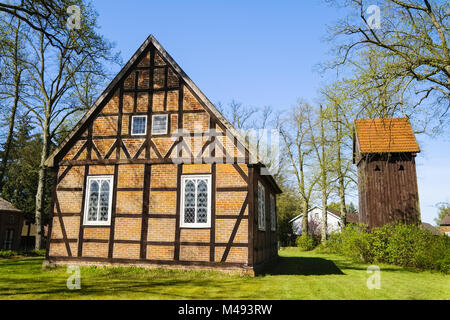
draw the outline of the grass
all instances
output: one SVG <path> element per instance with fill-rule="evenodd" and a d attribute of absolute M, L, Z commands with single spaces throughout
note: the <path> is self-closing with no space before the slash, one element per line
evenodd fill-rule
<path fill-rule="evenodd" d="M 450 276 L 435 272 L 411 270 L 389 265 L 381 265 L 381 290 L 369 290 L 365 284 L 368 278 L 367 265 L 352 262 L 341 256 L 314 252 L 302 252 L 295 248 L 288 248 L 280 251 L 280 262 L 269 273 L 253 278 L 246 276 L 224 274 L 216 272 L 182 271 L 159 269 L 86 267 L 81 269 L 81 290 L 69 291 L 66 286 L 68 275 L 65 267 L 41 269 L 42 257 L 0 260 L 0 299 L 181 299 L 398 299 L 450 299 Z"/>

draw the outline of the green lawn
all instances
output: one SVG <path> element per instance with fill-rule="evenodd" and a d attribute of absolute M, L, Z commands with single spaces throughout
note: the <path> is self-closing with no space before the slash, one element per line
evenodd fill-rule
<path fill-rule="evenodd" d="M 67 289 L 66 282 L 68 275 L 64 267 L 53 269 L 41 269 L 42 258 L 8 259 L 0 260 L 0 299 L 184 299 L 450 299 L 450 276 L 435 272 L 421 272 L 388 265 L 381 265 L 381 290 L 369 290 L 366 285 L 368 275 L 366 271 L 367 265 L 354 263 L 340 256 L 311 252 L 305 253 L 293 248 L 280 250 L 280 262 L 268 275 L 254 277 L 222 274 L 217 272 L 187 272 L 161 269 L 149 270 L 137 268 L 97 268 L 93 267 L 81 269 L 81 290 L 71 291 Z"/>

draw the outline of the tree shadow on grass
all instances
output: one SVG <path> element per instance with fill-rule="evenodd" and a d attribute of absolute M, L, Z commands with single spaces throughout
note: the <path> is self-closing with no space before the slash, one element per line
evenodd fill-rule
<path fill-rule="evenodd" d="M 262 274 L 271 275 L 344 275 L 344 274 L 333 261 L 321 258 L 303 257 L 279 257 L 277 264 L 270 269 L 271 270 L 267 270 Z"/>

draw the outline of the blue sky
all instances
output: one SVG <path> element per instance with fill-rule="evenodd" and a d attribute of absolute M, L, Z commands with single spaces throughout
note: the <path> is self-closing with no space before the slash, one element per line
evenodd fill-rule
<path fill-rule="evenodd" d="M 99 14 L 99 24 L 102 34 L 115 43 L 125 63 L 148 36 L 152 33 L 190 77 L 212 102 L 228 103 L 234 99 L 248 106 L 261 107 L 268 105 L 278 109 L 285 109 L 295 104 L 299 97 L 314 102 L 321 84 L 330 81 L 330 74 L 324 75 L 317 72 L 315 67 L 329 58 L 330 44 L 325 41 L 327 27 L 339 18 L 342 12 L 326 6 L 322 0 L 304 1 L 292 0 L 274 1 L 233 0 L 223 1 L 208 0 L 174 1 L 170 0 L 160 1 L 139 0 L 125 1 L 95 0 L 94 5 Z M 417 159 L 417 167 L 422 217 L 424 221 L 432 223 L 437 214 L 436 203 L 450 200 L 450 138 L 443 136 L 433 139 L 426 136 L 417 136 L 422 152 Z"/>

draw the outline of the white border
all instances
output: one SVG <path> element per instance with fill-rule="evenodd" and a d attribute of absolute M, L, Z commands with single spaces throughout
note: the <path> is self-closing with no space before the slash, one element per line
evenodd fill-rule
<path fill-rule="evenodd" d="M 181 188 L 180 223 L 180 227 L 183 228 L 202 229 L 211 228 L 211 205 L 212 201 L 211 182 L 211 175 L 181 175 Z M 184 193 L 186 181 L 191 179 L 203 179 L 207 180 L 208 192 L 207 215 L 207 223 L 184 223 L 184 213 L 185 195 L 185 191 Z M 195 214 L 195 218 L 197 218 L 196 213 Z"/>
<path fill-rule="evenodd" d="M 131 131 L 131 135 L 134 136 L 143 136 L 147 134 L 147 122 L 148 120 L 146 115 L 134 115 L 136 116 L 132 116 Z M 139 117 L 140 118 L 145 118 L 145 131 L 146 132 L 137 134 L 138 133 L 133 133 L 134 119 Z"/>
<path fill-rule="evenodd" d="M 114 176 L 88 176 L 86 183 L 87 184 L 86 188 L 85 203 L 84 210 L 83 225 L 88 226 L 109 226 L 111 223 L 112 197 L 113 199 L 113 182 Z M 90 183 L 91 180 L 98 180 L 96 179 L 109 180 L 110 184 L 110 193 L 108 207 L 108 221 L 87 221 L 88 212 L 90 189 L 91 184 Z M 101 185 L 100 184 L 99 194 L 100 198 Z"/>
<path fill-rule="evenodd" d="M 168 114 L 156 114 L 152 115 L 152 130 L 151 128 L 152 135 L 164 135 L 168 133 Z M 166 120 L 165 132 L 154 132 L 154 128 L 153 124 L 154 122 L 154 118 L 157 116 L 163 116 L 167 119 Z"/>

